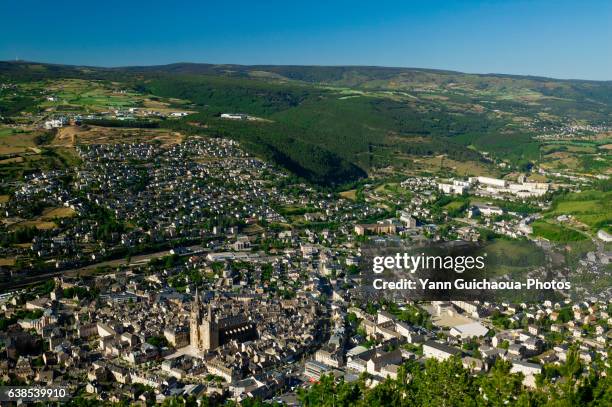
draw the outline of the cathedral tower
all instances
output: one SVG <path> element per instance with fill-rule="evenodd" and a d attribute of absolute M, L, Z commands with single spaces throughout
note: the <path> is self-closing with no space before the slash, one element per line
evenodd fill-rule
<path fill-rule="evenodd" d="M 201 322 L 201 313 L 199 293 L 197 287 L 194 300 L 191 305 L 190 322 L 190 344 L 195 347 L 199 349 L 201 342 L 200 331 L 199 327 Z"/>
<path fill-rule="evenodd" d="M 208 311 L 206 316 L 202 319 L 202 309 L 198 290 L 196 289 L 194 301 L 192 302 L 189 323 L 190 321 L 190 345 L 201 351 L 206 351 L 214 349 L 219 346 L 219 328 L 213 312 L 211 303 L 208 306 Z"/>
<path fill-rule="evenodd" d="M 201 334 L 202 340 L 202 350 L 211 350 L 217 348 L 219 345 L 219 331 L 217 323 L 213 314 L 212 307 L 210 303 L 208 306 L 208 312 L 206 317 L 202 323 L 202 330 Z"/>

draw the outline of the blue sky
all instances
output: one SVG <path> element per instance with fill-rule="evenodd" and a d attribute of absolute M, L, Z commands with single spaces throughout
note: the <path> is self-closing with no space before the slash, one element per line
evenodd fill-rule
<path fill-rule="evenodd" d="M 145 65 L 186 62 L 257 64 L 344 65 L 370 65 L 436 68 L 478 73 L 526 74 L 565 78 L 612 80 L 612 1 L 439 1 L 435 0 L 413 1 L 310 1 L 306 2 L 265 0 L 255 1 L 143 1 L 1 0 L 0 5 L 0 60 L 20 59 L 34 61 L 103 66 Z"/>

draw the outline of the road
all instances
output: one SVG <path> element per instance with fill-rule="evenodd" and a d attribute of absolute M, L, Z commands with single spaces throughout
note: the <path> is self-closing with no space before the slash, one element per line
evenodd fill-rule
<path fill-rule="evenodd" d="M 79 268 L 58 270 L 45 273 L 27 276 L 17 281 L 10 281 L 0 284 L 0 291 L 21 288 L 59 276 L 74 276 L 86 274 L 100 268 L 106 267 L 133 266 L 137 266 L 145 264 L 155 258 L 160 258 L 170 255 L 170 249 L 157 252 L 132 256 L 128 265 L 126 258 L 115 259 L 91 264 Z M 189 246 L 190 251 L 182 256 L 187 256 L 193 254 L 193 251 L 202 250 L 201 246 Z"/>

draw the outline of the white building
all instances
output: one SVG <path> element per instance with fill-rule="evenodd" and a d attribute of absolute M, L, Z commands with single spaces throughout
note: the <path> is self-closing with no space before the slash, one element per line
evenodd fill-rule
<path fill-rule="evenodd" d="M 248 115 L 247 114 L 239 113 L 222 113 L 220 117 L 225 119 L 238 120 L 244 120 L 248 119 Z"/>
<path fill-rule="evenodd" d="M 417 224 L 417 220 L 414 218 L 410 212 L 402 210 L 401 212 L 400 210 L 400 221 L 408 228 L 416 228 Z"/>
<path fill-rule="evenodd" d="M 443 361 L 457 354 L 461 354 L 461 350 L 452 347 L 442 343 L 436 342 L 431 340 L 423 343 L 423 355 L 427 358 L 434 358 L 440 361 Z"/>
<path fill-rule="evenodd" d="M 64 124 L 64 120 L 60 119 L 52 119 L 44 122 L 44 125 L 45 129 L 61 128 Z"/>
<path fill-rule="evenodd" d="M 612 242 L 612 234 L 609 233 L 602 229 L 598 231 L 597 236 L 599 239 L 605 242 Z"/>
<path fill-rule="evenodd" d="M 454 336 L 458 338 L 465 339 L 475 337 L 477 338 L 485 336 L 488 332 L 488 328 L 477 322 L 472 323 L 464 324 L 453 327 L 450 331 L 450 335 Z"/>
<path fill-rule="evenodd" d="M 490 205 L 486 205 L 478 204 L 480 205 L 475 205 L 475 207 L 478 211 L 478 212 L 487 217 L 495 215 L 502 215 L 504 211 L 500 208 L 496 206 Z"/>
<path fill-rule="evenodd" d="M 451 184 L 443 183 L 439 183 L 438 185 L 438 189 L 443 192 L 447 194 L 462 194 L 468 191 L 468 187 L 464 185 L 455 185 L 455 183 Z"/>
<path fill-rule="evenodd" d="M 507 181 L 499 179 L 487 177 L 479 176 L 477 179 L 478 183 L 488 186 L 490 186 L 500 188 L 504 188 L 508 185 Z"/>
<path fill-rule="evenodd" d="M 542 370 L 541 365 L 535 363 L 531 363 L 523 361 L 513 361 L 512 364 L 511 373 L 522 373 L 524 376 L 523 384 L 529 387 L 535 387 L 535 375 L 541 374 Z"/>

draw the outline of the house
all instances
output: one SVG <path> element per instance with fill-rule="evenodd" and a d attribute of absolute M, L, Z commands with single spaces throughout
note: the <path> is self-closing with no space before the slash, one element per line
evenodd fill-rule
<path fill-rule="evenodd" d="M 319 362 L 331 367 L 338 368 L 344 365 L 344 361 L 341 352 L 332 351 L 325 349 L 319 349 L 315 354 L 315 361 Z"/>
<path fill-rule="evenodd" d="M 434 358 L 440 361 L 443 361 L 455 355 L 461 355 L 461 350 L 433 340 L 428 340 L 423 345 L 423 353 L 424 357 L 429 358 Z"/>
<path fill-rule="evenodd" d="M 524 376 L 523 384 L 529 387 L 535 387 L 535 375 L 541 374 L 542 370 L 542 366 L 538 364 L 522 361 L 516 360 L 512 362 L 511 373 L 522 373 Z"/>
<path fill-rule="evenodd" d="M 405 323 L 398 320 L 395 325 L 396 332 L 400 334 L 401 336 L 405 338 L 408 343 L 418 343 L 423 342 L 424 338 L 421 334 L 419 334 L 416 330 Z"/>
<path fill-rule="evenodd" d="M 400 349 L 398 349 L 388 352 L 379 352 L 369 360 L 366 363 L 366 368 L 367 372 L 371 374 L 376 375 L 380 374 L 383 367 L 389 365 L 399 365 L 402 361 L 402 354 Z"/>
<path fill-rule="evenodd" d="M 463 367 L 471 371 L 472 372 L 478 372 L 482 371 L 485 367 L 485 365 L 482 360 L 473 357 L 467 356 L 462 358 L 462 363 Z"/>

